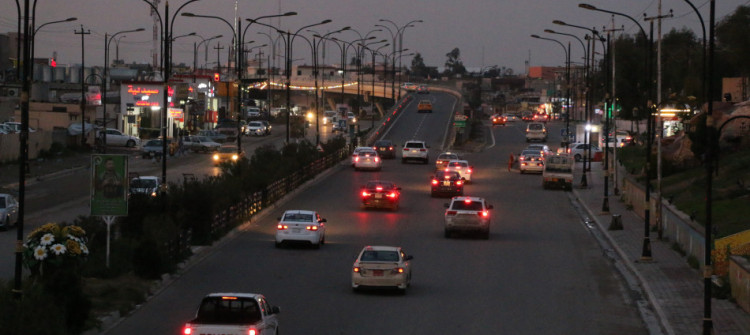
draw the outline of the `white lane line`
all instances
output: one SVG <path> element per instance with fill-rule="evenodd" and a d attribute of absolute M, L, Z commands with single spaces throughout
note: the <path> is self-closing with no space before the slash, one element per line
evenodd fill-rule
<path fill-rule="evenodd" d="M 411 138 L 413 140 L 415 140 L 417 135 L 419 132 L 426 118 L 426 115 L 422 115 L 422 118 L 419 124 L 413 134 Z"/>

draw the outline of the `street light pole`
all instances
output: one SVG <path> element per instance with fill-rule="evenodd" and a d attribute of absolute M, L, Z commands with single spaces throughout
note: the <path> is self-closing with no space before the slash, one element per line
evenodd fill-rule
<path fill-rule="evenodd" d="M 24 77 L 22 81 L 22 92 L 20 101 L 21 113 L 20 154 L 19 165 L 19 211 L 16 226 L 17 233 L 16 238 L 14 277 L 13 296 L 19 304 L 23 295 L 22 281 L 23 267 L 23 250 L 25 207 L 25 181 L 26 169 L 28 162 L 28 137 L 29 115 L 29 94 L 31 86 L 31 78 L 29 74 L 30 62 L 28 61 L 30 57 L 30 39 L 29 35 L 30 31 L 29 26 L 30 21 L 29 8 L 29 0 L 24 0 L 24 15 L 21 15 L 20 5 L 17 3 L 19 11 L 19 28 L 18 49 L 23 49 L 23 59 L 17 59 L 17 72 L 22 73 Z M 23 40 L 20 39 L 21 31 L 21 20 L 23 20 Z M 19 71 L 22 63 L 23 71 Z M 23 41 L 23 46 L 21 46 L 21 41 Z"/>
<path fill-rule="evenodd" d="M 90 30 L 84 31 L 82 24 L 81 26 L 81 32 L 74 30 L 74 34 L 81 35 L 81 41 L 82 61 L 79 80 L 81 80 L 81 97 L 80 101 L 81 119 L 81 146 L 84 147 L 86 143 L 85 118 L 86 97 L 85 96 L 84 70 L 85 68 L 85 54 L 84 47 L 85 43 L 84 36 L 90 34 Z"/>
<path fill-rule="evenodd" d="M 319 93 L 318 80 L 318 75 L 319 69 L 317 55 L 319 46 L 321 42 L 325 41 L 326 37 L 330 35 L 351 29 L 350 25 L 341 29 L 321 35 L 314 33 L 313 38 L 311 45 L 313 52 L 314 79 L 315 91 L 315 103 L 316 111 L 315 109 L 316 121 L 316 147 L 320 142 L 320 129 L 319 125 L 320 123 L 319 110 L 320 112 L 321 98 Z M 316 43 L 315 38 L 319 38 Z M 312 32 L 311 30 L 307 30 L 308 32 Z"/>
<path fill-rule="evenodd" d="M 570 105 L 570 90 L 571 86 L 570 79 L 570 66 L 571 58 L 570 41 L 568 41 L 566 53 L 566 103 Z M 567 109 L 565 114 L 566 128 L 565 136 L 562 140 L 562 145 L 565 149 L 566 154 L 569 148 L 570 120 L 570 111 L 571 110 Z M 560 33 L 554 31 L 549 29 L 545 29 L 544 32 L 563 35 L 569 35 L 577 38 L 575 35 Z M 583 44 L 581 40 L 582 46 Z"/>
<path fill-rule="evenodd" d="M 102 138 L 102 153 L 106 153 L 107 141 L 106 130 L 108 121 L 107 120 L 107 103 L 108 101 L 107 96 L 107 92 L 109 84 L 109 48 L 113 39 L 120 34 L 132 32 L 137 32 L 144 31 L 144 28 L 139 28 L 134 30 L 130 30 L 120 31 L 110 36 L 106 32 L 104 37 L 105 43 L 105 60 L 104 67 L 102 103 L 103 109 L 103 126 L 105 130 L 105 134 Z"/>

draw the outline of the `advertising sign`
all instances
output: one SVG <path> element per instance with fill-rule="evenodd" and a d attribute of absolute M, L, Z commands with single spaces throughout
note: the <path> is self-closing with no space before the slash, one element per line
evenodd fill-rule
<path fill-rule="evenodd" d="M 127 216 L 128 212 L 128 155 L 122 155 L 92 154 L 91 197 L 91 216 Z"/>
<path fill-rule="evenodd" d="M 135 107 L 160 107 L 163 101 L 163 91 L 164 89 L 163 85 L 157 84 L 122 84 L 120 93 L 121 103 L 124 106 L 131 104 Z"/>

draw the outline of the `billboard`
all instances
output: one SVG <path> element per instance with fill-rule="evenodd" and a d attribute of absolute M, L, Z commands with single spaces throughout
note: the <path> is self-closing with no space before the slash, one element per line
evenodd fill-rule
<path fill-rule="evenodd" d="M 127 216 L 128 212 L 128 155 L 92 154 L 91 197 L 91 216 Z"/>

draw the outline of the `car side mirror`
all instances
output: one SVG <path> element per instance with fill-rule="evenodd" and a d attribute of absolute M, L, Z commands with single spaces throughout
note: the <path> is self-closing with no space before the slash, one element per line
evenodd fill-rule
<path fill-rule="evenodd" d="M 487 209 L 492 209 L 495 207 L 493 205 L 489 205 L 488 204 Z"/>
<path fill-rule="evenodd" d="M 404 261 L 412 260 L 413 258 L 413 256 L 411 255 L 407 255 L 404 257 Z"/>
<path fill-rule="evenodd" d="M 450 204 L 448 203 L 444 203 L 444 207 L 447 208 L 451 207 L 450 206 Z"/>

